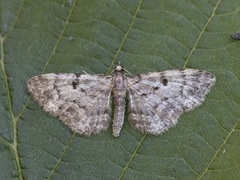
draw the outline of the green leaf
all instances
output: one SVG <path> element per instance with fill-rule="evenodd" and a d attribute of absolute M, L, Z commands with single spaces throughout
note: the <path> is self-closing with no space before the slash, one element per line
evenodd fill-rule
<path fill-rule="evenodd" d="M 240 98 L 239 94 L 240 84 L 240 42 L 231 39 L 231 34 L 238 31 L 240 26 L 239 15 L 240 1 L 232 0 L 225 1 L 217 0 L 170 0 L 166 1 L 146 0 L 118 0 L 114 1 L 108 0 L 27 0 L 23 1 L 15 0 L 1 0 L 0 5 L 1 23 L 0 46 L 0 157 L 0 179 L 155 179 L 240 179 L 240 155 L 239 151 L 240 141 Z M 111 134 L 111 128 L 100 135 L 86 137 L 75 134 L 59 120 L 48 115 L 31 98 L 26 85 L 27 80 L 33 76 L 49 72 L 58 72 L 80 73 L 84 71 L 91 74 L 100 73 L 108 75 L 118 62 L 133 74 L 137 73 L 152 72 L 178 68 L 193 68 L 206 70 L 216 75 L 218 81 L 201 107 L 181 117 L 178 124 L 168 132 L 160 136 L 150 136 L 144 135 L 132 129 L 126 119 L 119 138 L 114 138 Z"/>

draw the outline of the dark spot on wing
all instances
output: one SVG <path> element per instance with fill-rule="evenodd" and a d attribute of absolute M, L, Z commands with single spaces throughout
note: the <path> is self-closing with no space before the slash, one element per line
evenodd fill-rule
<path fill-rule="evenodd" d="M 77 82 L 75 81 L 73 81 L 72 84 L 73 89 L 76 89 L 77 87 Z"/>
<path fill-rule="evenodd" d="M 167 86 L 168 82 L 169 81 L 165 78 L 163 79 L 162 80 L 162 84 L 165 86 Z"/>
<path fill-rule="evenodd" d="M 168 82 L 167 78 L 166 77 L 164 72 L 163 71 L 160 78 L 160 82 L 165 86 L 167 86 Z"/>

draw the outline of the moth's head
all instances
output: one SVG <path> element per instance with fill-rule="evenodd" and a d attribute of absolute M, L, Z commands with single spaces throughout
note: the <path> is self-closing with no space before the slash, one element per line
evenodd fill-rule
<path fill-rule="evenodd" d="M 123 67 L 121 65 L 117 65 L 114 69 L 113 71 L 118 72 L 123 72 L 121 73 L 126 72 L 128 73 L 128 74 L 132 76 L 132 74 Z"/>
<path fill-rule="evenodd" d="M 115 68 L 115 71 L 118 72 L 123 72 L 124 70 L 124 69 L 121 65 L 117 65 Z"/>

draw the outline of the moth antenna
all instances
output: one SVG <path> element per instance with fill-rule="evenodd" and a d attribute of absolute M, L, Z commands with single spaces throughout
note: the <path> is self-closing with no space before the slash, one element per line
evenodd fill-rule
<path fill-rule="evenodd" d="M 110 73 L 110 75 L 115 71 L 115 67 Z"/>
<path fill-rule="evenodd" d="M 123 67 L 121 68 L 131 76 L 133 76 L 128 70 Z"/>
<path fill-rule="evenodd" d="M 83 71 L 83 73 L 88 75 L 90 73 L 87 73 L 87 72 L 83 70 L 82 73 Z"/>

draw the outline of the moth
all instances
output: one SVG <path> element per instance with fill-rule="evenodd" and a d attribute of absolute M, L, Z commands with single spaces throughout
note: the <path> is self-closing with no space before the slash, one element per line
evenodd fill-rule
<path fill-rule="evenodd" d="M 122 128 L 126 111 L 126 98 L 129 100 L 128 108 L 129 122 L 133 128 L 145 134 L 159 135 L 176 125 L 178 119 L 184 112 L 188 112 L 194 109 L 203 103 L 206 95 L 214 85 L 216 80 L 214 75 L 205 71 L 196 69 L 168 70 L 161 72 L 152 72 L 144 74 L 130 75 L 126 74 L 123 67 L 118 64 L 111 75 L 96 74 L 92 74 L 54 73 L 44 74 L 32 77 L 28 82 L 28 89 L 34 98 L 45 111 L 60 119 L 76 133 L 88 136 L 92 134 L 99 134 L 107 129 L 112 119 L 112 128 L 113 136 L 118 137 Z M 114 106 L 114 113 L 112 113 L 112 98 Z"/>

